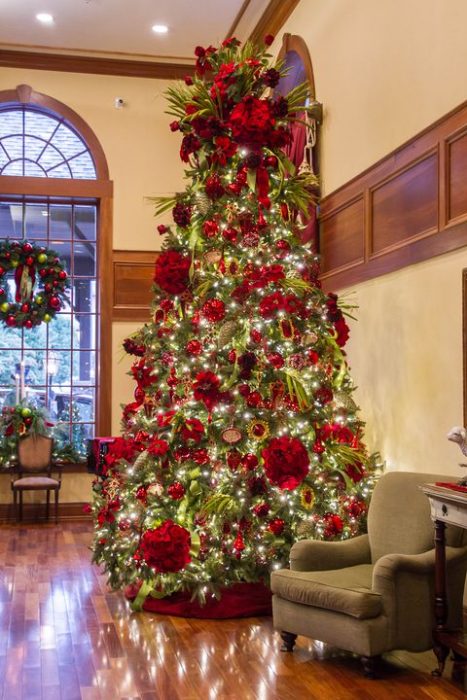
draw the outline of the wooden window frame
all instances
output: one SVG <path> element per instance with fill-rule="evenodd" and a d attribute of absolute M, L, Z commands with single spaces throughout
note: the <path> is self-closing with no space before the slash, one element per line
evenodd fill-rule
<path fill-rule="evenodd" d="M 96 180 L 37 177 L 0 176 L 0 194 L 5 195 L 63 197 L 72 200 L 86 198 L 95 200 L 98 213 L 96 234 L 98 265 L 97 273 L 98 285 L 98 324 L 99 334 L 97 346 L 96 411 L 96 434 L 109 436 L 111 428 L 111 383 L 112 325 L 112 237 L 113 183 L 109 178 L 109 170 L 103 149 L 91 128 L 79 115 L 66 105 L 46 95 L 34 91 L 30 86 L 20 85 L 16 89 L 0 91 L 0 105 L 15 104 L 29 105 L 51 111 L 66 119 L 81 136 L 88 147 L 94 161 L 96 172 Z"/>

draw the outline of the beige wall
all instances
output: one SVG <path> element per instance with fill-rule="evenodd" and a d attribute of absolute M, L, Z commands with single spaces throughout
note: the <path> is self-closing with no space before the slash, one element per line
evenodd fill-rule
<path fill-rule="evenodd" d="M 463 28 L 467 25 L 467 2 L 461 0 L 302 0 L 282 31 L 301 35 L 308 44 L 313 62 L 318 98 L 324 105 L 322 164 L 324 191 L 328 194 L 466 99 L 467 49 Z M 462 317 L 461 281 L 462 269 L 467 266 L 467 250 L 463 249 L 356 286 L 353 290 L 344 291 L 359 304 L 358 323 L 353 323 L 348 353 L 354 379 L 359 388 L 355 394 L 367 423 L 367 440 L 371 448 L 380 450 L 389 468 L 459 474 L 461 452 L 444 438 L 449 427 L 462 424 Z"/>
<path fill-rule="evenodd" d="M 157 80 L 0 68 L 0 90 L 12 89 L 21 84 L 28 84 L 36 91 L 46 94 L 66 104 L 77 112 L 94 131 L 106 154 L 111 178 L 114 183 L 114 212 L 113 249 L 157 250 L 160 246 L 151 203 L 145 202 L 146 197 L 171 193 L 182 188 L 183 169 L 178 155 L 179 139 L 167 128 L 171 118 L 164 112 L 166 105 L 163 93 L 168 85 L 166 81 Z M 128 358 L 122 358 L 121 340 L 138 327 L 139 323 L 113 324 L 112 384 L 113 388 L 112 434 L 119 434 L 120 404 L 131 400 L 134 387 L 125 373 L 130 368 Z M 65 474 L 62 501 L 89 500 L 90 478 L 86 475 Z M 5 479 L 0 485 L 0 501 L 10 500 L 9 485 Z M 124 109 L 114 109 L 115 97 L 122 97 L 126 103 Z"/>

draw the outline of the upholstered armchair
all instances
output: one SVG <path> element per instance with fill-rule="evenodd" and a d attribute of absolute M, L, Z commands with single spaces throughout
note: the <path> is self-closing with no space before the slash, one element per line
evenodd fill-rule
<path fill-rule="evenodd" d="M 366 675 L 373 676 L 377 657 L 388 650 L 401 649 L 417 652 L 431 649 L 434 623 L 434 531 L 428 499 L 419 488 L 420 484 L 438 481 L 455 481 L 456 477 L 390 471 L 380 478 L 373 492 L 368 515 L 368 533 L 349 540 L 332 542 L 304 540 L 293 545 L 290 556 L 290 568 L 272 572 L 273 610 L 274 627 L 282 633 L 284 651 L 292 651 L 297 635 L 303 635 L 361 655 Z M 449 525 L 446 531 L 446 563 L 450 627 L 459 627 L 462 623 L 463 592 L 467 565 L 467 532 Z"/>
<path fill-rule="evenodd" d="M 52 463 L 53 439 L 42 435 L 31 435 L 19 440 L 18 449 L 18 474 L 11 479 L 11 487 L 13 494 L 15 512 L 17 520 L 22 520 L 23 512 L 23 492 L 28 491 L 35 491 L 42 490 L 46 492 L 46 518 L 49 519 L 50 493 L 55 492 L 55 521 L 58 521 L 58 508 L 59 492 L 61 485 L 61 471 L 58 467 L 54 469 Z M 57 472 L 55 479 L 52 475 L 52 471 Z M 18 507 L 18 495 L 19 497 L 19 510 Z"/>

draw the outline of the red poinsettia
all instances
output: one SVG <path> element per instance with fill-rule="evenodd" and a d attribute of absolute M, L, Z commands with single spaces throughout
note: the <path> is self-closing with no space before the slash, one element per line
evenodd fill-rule
<path fill-rule="evenodd" d="M 146 450 L 151 454 L 155 456 L 162 456 L 166 454 L 169 449 L 169 445 L 167 441 L 154 437 L 151 441 Z"/>
<path fill-rule="evenodd" d="M 200 420 L 196 418 L 187 419 L 181 430 L 181 436 L 182 440 L 186 442 L 189 440 L 191 440 L 196 443 L 200 442 L 204 435 L 204 427 Z"/>
<path fill-rule="evenodd" d="M 217 375 L 210 371 L 197 373 L 193 387 L 193 391 L 195 400 L 202 401 L 210 412 L 216 404 L 220 401 L 221 397 L 219 390 L 220 380 Z"/>
<path fill-rule="evenodd" d="M 326 513 L 322 518 L 324 527 L 324 537 L 329 538 L 335 537 L 341 533 L 343 529 L 343 523 L 342 518 L 338 515 L 330 513 Z"/>
<path fill-rule="evenodd" d="M 232 110 L 230 116 L 227 122 L 231 129 L 233 139 L 240 144 L 258 147 L 270 144 L 270 132 L 274 131 L 275 124 L 275 120 L 271 112 L 270 105 L 266 100 L 262 100 L 252 95 L 246 95 Z"/>
<path fill-rule="evenodd" d="M 304 480 L 308 473 L 309 469 L 309 458 L 307 450 L 303 444 L 299 439 L 287 436 L 283 436 L 278 438 L 273 438 L 269 443 L 267 447 L 262 450 L 262 455 L 264 462 L 264 468 L 266 475 L 271 483 L 284 490 L 293 490 Z"/>
<path fill-rule="evenodd" d="M 172 573 L 182 570 L 191 560 L 190 552 L 191 542 L 190 533 L 184 528 L 168 519 L 158 527 L 145 532 L 141 539 L 139 551 L 146 564 L 160 573 Z"/>
<path fill-rule="evenodd" d="M 154 282 L 164 291 L 170 294 L 176 295 L 181 294 L 187 289 L 189 282 L 189 271 L 191 263 L 190 258 L 181 254 L 178 251 L 170 250 L 161 253 L 157 258 L 155 266 Z"/>
<path fill-rule="evenodd" d="M 349 337 L 350 330 L 343 316 L 334 323 L 334 328 L 337 334 L 336 341 L 339 346 L 342 347 L 345 345 Z"/>

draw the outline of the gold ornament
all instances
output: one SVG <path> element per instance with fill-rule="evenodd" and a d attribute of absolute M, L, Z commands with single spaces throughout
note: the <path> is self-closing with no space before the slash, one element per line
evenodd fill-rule
<path fill-rule="evenodd" d="M 270 431 L 268 423 L 262 420 L 254 419 L 247 425 L 247 433 L 250 438 L 259 441 L 266 439 L 270 435 Z"/>
<path fill-rule="evenodd" d="M 317 334 L 312 332 L 308 332 L 310 333 L 306 333 L 303 337 L 303 343 L 305 346 L 308 345 L 313 345 L 317 342 L 318 338 Z"/>
<path fill-rule="evenodd" d="M 229 343 L 234 337 L 237 330 L 237 323 L 234 321 L 226 321 L 220 328 L 217 342 L 220 350 Z"/>
<path fill-rule="evenodd" d="M 242 435 L 241 431 L 236 428 L 232 426 L 224 430 L 221 435 L 222 440 L 228 444 L 235 444 L 242 440 Z"/>
<path fill-rule="evenodd" d="M 212 250 L 207 251 L 203 256 L 204 261 L 208 264 L 215 264 L 219 262 L 222 258 L 222 252 L 216 249 L 212 249 Z"/>
<path fill-rule="evenodd" d="M 302 507 L 306 510 L 310 510 L 313 508 L 315 501 L 315 495 L 314 490 L 307 486 L 303 486 L 300 490 L 300 499 Z"/>
<path fill-rule="evenodd" d="M 199 212 L 203 215 L 207 214 L 211 206 L 211 202 L 209 198 L 205 192 L 197 192 L 195 195 L 195 205 Z"/>
<path fill-rule="evenodd" d="M 303 521 L 298 524 L 297 529 L 297 534 L 301 537 L 308 538 L 312 538 L 315 533 L 315 525 L 313 519 L 309 519 Z"/>
<path fill-rule="evenodd" d="M 336 408 L 342 408 L 351 413 L 356 412 L 357 408 L 356 404 L 353 400 L 350 395 L 343 391 L 339 391 L 334 394 L 334 401 Z"/>

